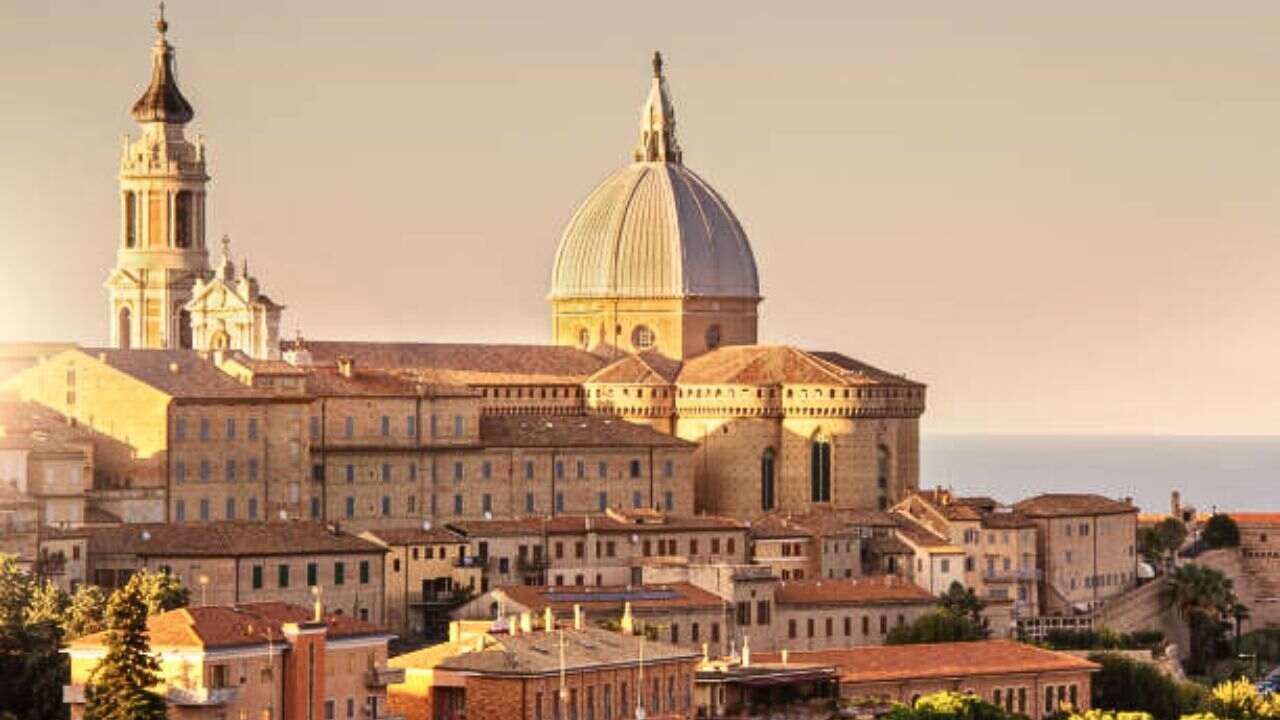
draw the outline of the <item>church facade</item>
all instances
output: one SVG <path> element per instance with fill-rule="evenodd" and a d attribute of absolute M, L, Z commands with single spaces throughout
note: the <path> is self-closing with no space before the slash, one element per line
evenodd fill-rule
<path fill-rule="evenodd" d="M 658 54 L 641 114 L 637 144 L 624 165 L 586 196 L 566 224 L 551 266 L 551 343 L 536 345 L 347 342 L 279 339 L 280 306 L 264 295 L 244 264 L 238 273 L 225 241 L 219 265 L 210 269 L 205 240 L 206 159 L 202 141 L 187 140 L 184 128 L 195 113 L 176 85 L 166 23 L 160 19 L 150 86 L 132 109 L 143 135 L 127 143 L 121 165 L 121 237 L 117 265 L 108 279 L 111 344 L 117 349 L 203 350 L 215 366 L 226 367 L 219 353 L 238 353 L 277 374 L 286 366 L 298 372 L 315 409 L 323 396 L 353 398 L 388 423 L 374 405 L 392 381 L 405 388 L 405 398 L 442 392 L 472 407 L 480 428 L 484 418 L 580 417 L 643 426 L 694 448 L 686 464 L 693 510 L 745 518 L 789 508 L 886 509 L 918 487 L 919 477 L 919 419 L 925 408 L 925 385 L 838 353 L 759 343 L 760 278 L 747 233 L 721 194 L 685 165 L 668 83 Z M 412 512 L 427 520 L 442 512 L 428 490 Z M 371 467 L 381 467 L 376 453 L 405 450 L 374 445 L 361 449 Z M 503 516 L 527 514 L 515 499 L 501 507 Z M 314 470 L 301 483 L 327 482 L 327 469 Z M 366 372 L 383 380 L 355 383 Z M 553 500 L 536 510 L 557 512 Z M 336 513 L 325 500 L 319 513 Z M 521 444 L 507 435 L 504 448 Z M 491 445 L 481 434 L 476 447 Z"/>

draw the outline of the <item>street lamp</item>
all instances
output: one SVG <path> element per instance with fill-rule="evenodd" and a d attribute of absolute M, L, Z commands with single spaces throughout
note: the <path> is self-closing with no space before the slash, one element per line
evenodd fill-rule
<path fill-rule="evenodd" d="M 198 583 L 201 589 L 201 605 L 203 606 L 207 605 L 207 587 L 210 581 L 208 574 L 201 574 L 198 578 Z"/>

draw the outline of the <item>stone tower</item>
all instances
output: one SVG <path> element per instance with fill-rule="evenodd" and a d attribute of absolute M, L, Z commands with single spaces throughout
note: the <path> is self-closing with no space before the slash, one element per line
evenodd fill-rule
<path fill-rule="evenodd" d="M 105 284 L 109 292 L 110 345 L 120 348 L 192 348 L 191 321 L 186 307 L 196 281 L 210 277 L 205 243 L 206 189 L 208 179 L 203 142 L 187 140 L 183 127 L 194 118 L 194 110 L 178 88 L 174 66 L 174 49 L 166 40 L 168 25 L 162 12 L 156 24 L 158 36 L 152 50 L 152 72 L 149 86 L 132 108 L 132 115 L 142 128 L 139 138 L 124 137 L 120 167 L 121 228 L 116 264 Z"/>

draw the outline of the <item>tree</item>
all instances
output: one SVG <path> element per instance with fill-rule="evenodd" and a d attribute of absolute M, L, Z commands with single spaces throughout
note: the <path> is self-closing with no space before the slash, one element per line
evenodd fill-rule
<path fill-rule="evenodd" d="M 1240 542 L 1239 528 L 1236 523 L 1230 516 L 1223 514 L 1214 514 L 1207 521 L 1201 533 L 1201 537 L 1207 548 L 1238 547 Z"/>
<path fill-rule="evenodd" d="M 886 720 L 1009 720 L 1014 717 L 999 706 L 984 701 L 972 694 L 943 691 L 922 696 L 915 701 L 913 705 L 897 705 L 885 716 Z"/>
<path fill-rule="evenodd" d="M 1201 710 L 1207 690 L 1193 683 L 1177 681 L 1154 664 L 1133 660 L 1118 653 L 1092 653 L 1087 658 L 1101 666 L 1092 678 L 1091 705 L 1102 710 L 1149 713 L 1157 720 L 1174 720 L 1186 714 Z"/>
<path fill-rule="evenodd" d="M 106 629 L 106 613 L 107 597 L 99 586 L 85 584 L 80 586 L 72 596 L 63 617 L 63 631 L 67 640 L 73 639 L 101 631 Z"/>
<path fill-rule="evenodd" d="M 886 637 L 885 644 L 910 644 L 965 641 L 979 640 L 985 637 L 985 630 L 971 619 L 942 608 L 938 608 L 919 617 L 910 624 L 896 627 Z"/>
<path fill-rule="evenodd" d="M 107 653 L 87 682 L 84 720 L 163 720 L 166 716 L 165 700 L 153 689 L 159 682 L 159 662 L 149 652 L 147 595 L 144 591 L 145 579 L 135 575 L 125 586 L 112 594 L 107 607 Z"/>
<path fill-rule="evenodd" d="M 960 617 L 969 619 L 976 625 L 981 626 L 983 622 L 982 615 L 985 605 L 978 597 L 975 591 L 971 588 L 967 588 L 958 581 L 953 581 L 946 592 L 941 594 L 940 601 L 942 608 Z"/>
<path fill-rule="evenodd" d="M 56 718 L 65 716 L 62 698 L 62 686 L 68 671 L 68 659 L 60 651 L 64 637 L 61 622 L 62 616 L 68 602 L 67 595 L 51 583 L 45 582 L 35 587 L 25 617 L 25 627 L 27 652 L 24 658 L 24 686 L 29 707 L 26 718 Z"/>
<path fill-rule="evenodd" d="M 1164 565 L 1170 556 L 1178 550 L 1186 539 L 1187 531 L 1185 526 L 1178 518 L 1169 517 L 1152 526 L 1146 526 L 1139 529 L 1137 535 L 1138 550 L 1145 560 L 1154 565 Z"/>
<path fill-rule="evenodd" d="M 147 607 L 148 616 L 188 606 L 190 602 L 190 589 L 186 587 L 174 576 L 164 573 L 143 570 L 130 577 L 130 583 L 137 583 Z"/>
<path fill-rule="evenodd" d="M 1233 590 L 1233 582 L 1218 570 L 1194 563 L 1181 566 L 1168 575 L 1162 593 L 1164 600 L 1174 607 L 1188 625 L 1190 640 L 1188 666 L 1193 673 L 1203 673 L 1216 645 L 1224 641 L 1227 622 L 1223 620 L 1238 602 Z"/>

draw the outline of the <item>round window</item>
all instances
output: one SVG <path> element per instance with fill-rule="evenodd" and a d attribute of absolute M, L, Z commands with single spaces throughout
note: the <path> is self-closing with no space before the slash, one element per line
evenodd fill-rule
<path fill-rule="evenodd" d="M 631 340 L 634 347 L 639 350 L 645 350 L 650 348 L 656 343 L 656 336 L 652 329 L 644 325 L 638 325 L 633 330 Z"/>
<path fill-rule="evenodd" d="M 714 349 L 720 346 L 721 340 L 721 330 L 719 324 L 712 324 L 707 328 L 705 338 L 708 349 Z"/>

